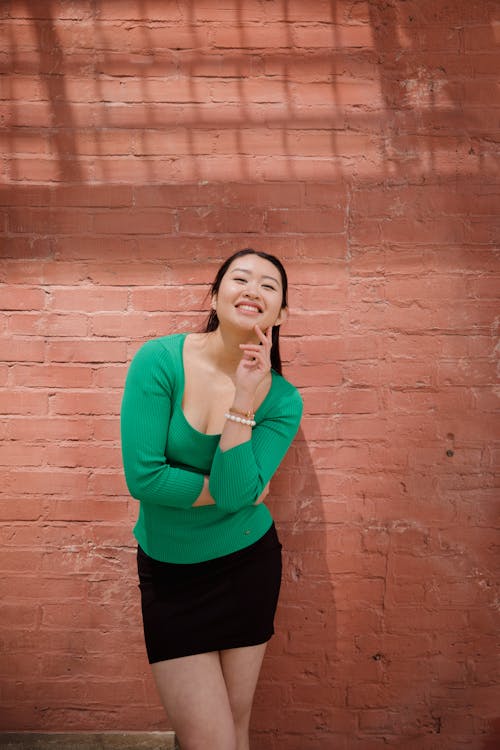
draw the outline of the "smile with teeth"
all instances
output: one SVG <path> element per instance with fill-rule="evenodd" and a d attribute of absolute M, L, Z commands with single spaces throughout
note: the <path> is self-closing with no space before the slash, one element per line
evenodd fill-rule
<path fill-rule="evenodd" d="M 261 313 L 260 308 L 256 305 L 246 303 L 242 303 L 238 305 L 237 304 L 237 308 L 244 311 L 254 313 Z"/>

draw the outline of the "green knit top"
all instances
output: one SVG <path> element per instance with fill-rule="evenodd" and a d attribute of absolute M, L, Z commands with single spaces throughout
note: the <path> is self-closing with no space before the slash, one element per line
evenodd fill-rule
<path fill-rule="evenodd" d="M 163 562 L 194 563 L 219 557 L 249 546 L 263 536 L 272 524 L 271 514 L 264 503 L 254 504 L 282 460 L 298 429 L 302 411 L 302 400 L 296 388 L 273 370 L 271 388 L 255 415 L 256 424 L 249 441 L 224 451 L 219 448 L 220 434 L 205 434 L 191 427 L 182 410 L 184 383 L 183 346 L 187 333 L 153 339 L 142 346 L 133 359 L 127 375 L 121 410 L 122 451 L 126 482 L 131 495 L 140 501 L 139 516 L 133 532 L 139 544 L 150 557 Z M 202 489 L 204 475 L 209 476 L 209 487 L 216 505 L 192 507 Z"/>

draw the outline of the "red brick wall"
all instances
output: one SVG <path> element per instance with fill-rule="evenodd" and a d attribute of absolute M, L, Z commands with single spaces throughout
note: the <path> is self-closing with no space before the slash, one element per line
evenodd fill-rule
<path fill-rule="evenodd" d="M 493 657 L 498 618 L 494 558 L 495 488 L 499 433 L 494 395 L 498 271 L 494 217 L 500 192 L 495 163 L 498 146 L 498 4 L 493 0 L 324 1 L 172 2 L 165 0 L 12 1 L 1 4 L 2 144 L 0 303 L 1 520 L 0 617 L 2 729 L 155 729 L 167 727 L 153 687 L 142 644 L 131 532 L 138 506 L 127 495 L 121 469 L 117 420 L 126 365 L 141 340 L 199 325 L 207 286 L 220 259 L 248 244 L 280 254 L 290 271 L 292 316 L 285 332 L 286 373 L 302 390 L 306 406 L 302 431 L 274 483 L 271 503 L 286 549 L 286 574 L 276 636 L 270 647 L 254 707 L 255 745 L 260 750 L 461 750 L 494 750 L 498 735 L 498 678 Z"/>

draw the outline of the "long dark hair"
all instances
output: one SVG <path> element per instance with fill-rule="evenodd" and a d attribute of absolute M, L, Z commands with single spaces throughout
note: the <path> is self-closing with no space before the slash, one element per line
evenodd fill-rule
<path fill-rule="evenodd" d="M 270 254 L 250 248 L 246 248 L 238 251 L 225 260 L 218 270 L 214 280 L 211 285 L 210 292 L 211 297 L 217 294 L 222 280 L 232 262 L 238 258 L 248 255 L 256 255 L 272 263 L 278 270 L 281 276 L 282 288 L 282 298 L 281 309 L 287 308 L 287 298 L 288 282 L 286 272 L 280 260 L 274 256 Z M 279 333 L 280 325 L 275 325 L 272 330 L 271 365 L 273 369 L 281 375 L 282 373 L 282 366 L 279 345 Z M 203 328 L 203 332 L 211 332 L 216 330 L 219 325 L 219 321 L 216 311 L 212 309 Z"/>

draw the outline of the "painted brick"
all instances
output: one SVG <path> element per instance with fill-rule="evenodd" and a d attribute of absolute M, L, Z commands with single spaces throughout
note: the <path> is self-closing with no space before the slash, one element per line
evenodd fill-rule
<path fill-rule="evenodd" d="M 4 185 L 0 190 L 0 411 L 2 482 L 0 493 L 1 590 L 7 609 L 1 624 L 3 729 L 140 730 L 167 726 L 145 659 L 140 628 L 132 531 L 138 505 L 127 493 L 120 465 L 118 410 L 128 361 L 147 337 L 199 327 L 206 315 L 208 286 L 220 261 L 237 248 L 255 246 L 283 257 L 290 276 L 290 320 L 282 327 L 285 373 L 303 391 L 305 415 L 297 440 L 272 483 L 270 502 L 284 546 L 284 580 L 276 635 L 270 643 L 255 703 L 253 742 L 263 750 L 375 750 L 404 746 L 405 750 L 481 750 L 496 747 L 494 529 L 498 513 L 494 476 L 499 462 L 495 356 L 498 309 L 498 175 L 496 169 L 498 25 L 495 2 L 311 2 L 217 4 L 212 0 L 192 4 L 145 0 L 27 3 L 14 0 L 0 8 Z"/>
<path fill-rule="evenodd" d="M 323 232 L 330 234 L 344 231 L 345 213 L 340 211 L 334 213 L 331 209 L 327 211 L 301 210 L 286 210 L 276 209 L 267 213 L 267 230 L 272 233 L 278 232 L 291 233 L 307 233 L 308 231 Z"/>
<path fill-rule="evenodd" d="M 18 286 L 14 287 L 2 286 L 0 289 L 1 310 L 38 310 L 43 309 L 45 305 L 45 294 L 43 289 Z"/>
<path fill-rule="evenodd" d="M 43 334 L 48 337 L 53 336 L 71 336 L 82 337 L 87 335 L 88 329 L 88 320 L 86 316 L 78 314 L 69 315 L 30 313 L 21 313 L 8 315 L 7 321 L 8 331 L 14 335 L 38 335 Z"/>
<path fill-rule="evenodd" d="M 63 392 L 57 392 L 51 397 L 50 408 L 52 414 L 70 415 L 75 414 L 90 414 L 94 415 L 103 414 L 117 414 L 119 411 L 119 405 L 121 398 L 121 394 L 103 390 L 87 392 L 80 390 L 75 392 L 68 389 Z"/>
<path fill-rule="evenodd" d="M 101 211 L 93 216 L 93 232 L 97 234 L 147 234 L 151 233 L 153 234 L 168 233 L 172 231 L 174 224 L 172 215 L 165 211 L 147 211 L 149 210 L 138 211 L 131 209 L 116 209 L 113 211 Z"/>
<path fill-rule="evenodd" d="M 15 414 L 38 415 L 47 413 L 48 398 L 48 394 L 45 392 L 30 391 L 29 389 L 19 391 L 18 396 L 13 404 L 10 390 L 0 390 L 0 414 Z"/>

